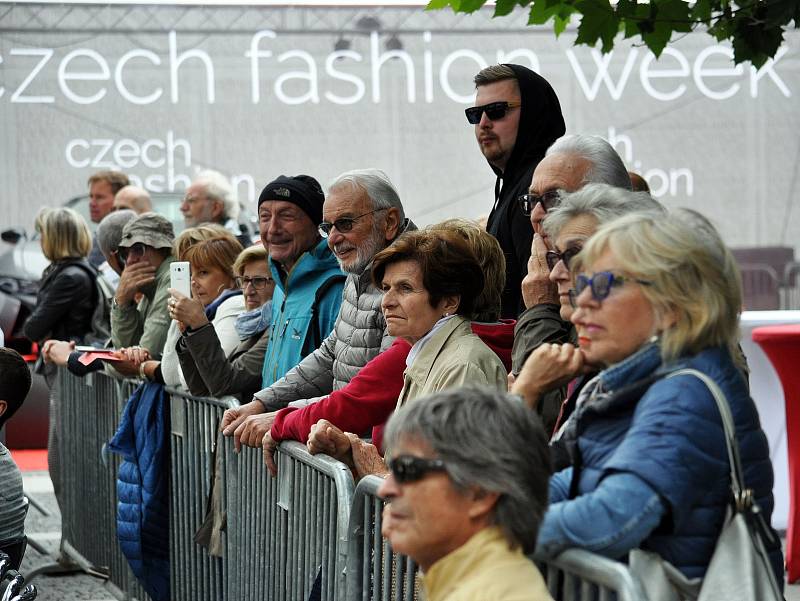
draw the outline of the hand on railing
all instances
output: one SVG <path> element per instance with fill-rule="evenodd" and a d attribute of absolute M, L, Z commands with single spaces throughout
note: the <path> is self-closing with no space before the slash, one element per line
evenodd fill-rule
<path fill-rule="evenodd" d="M 263 413 L 263 406 L 259 401 L 255 401 L 259 406 L 262 412 L 252 413 L 245 413 L 246 409 L 251 403 L 235 409 L 227 409 L 223 417 L 222 430 L 224 435 L 234 437 L 234 445 L 236 452 L 240 451 L 242 445 L 257 448 L 261 447 L 264 436 L 268 433 L 274 422 L 277 412 Z M 226 421 L 230 422 L 226 426 Z"/>
<path fill-rule="evenodd" d="M 368 475 L 374 475 L 384 478 L 388 475 L 389 471 L 384 460 L 376 446 L 363 440 L 355 434 L 349 433 L 345 435 L 350 439 L 351 453 L 358 479 L 362 478 Z"/>
<path fill-rule="evenodd" d="M 268 470 L 272 477 L 276 477 L 278 471 L 277 464 L 274 457 L 280 442 L 273 439 L 270 432 L 268 432 L 263 436 L 262 445 L 264 462 Z"/>

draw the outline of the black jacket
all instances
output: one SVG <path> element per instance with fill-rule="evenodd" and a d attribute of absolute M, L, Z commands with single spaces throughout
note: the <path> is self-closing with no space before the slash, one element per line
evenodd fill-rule
<path fill-rule="evenodd" d="M 527 263 L 530 255 L 533 232 L 529 218 L 522 215 L 516 198 L 528 192 L 533 172 L 549 146 L 565 133 L 565 125 L 558 99 L 550 84 L 543 78 L 529 69 L 518 65 L 507 64 L 517 75 L 521 96 L 521 111 L 517 137 L 514 149 L 504 171 L 491 166 L 497 177 L 495 189 L 495 205 L 489 216 L 487 229 L 499 242 L 506 258 L 506 286 L 503 293 L 501 312 L 503 318 L 515 319 L 524 308 L 521 297 L 521 281 L 527 273 Z"/>
<path fill-rule="evenodd" d="M 91 274 L 96 278 L 98 274 L 85 259 L 66 259 L 52 264 L 45 269 L 37 297 L 37 306 L 24 325 L 24 333 L 30 340 L 38 342 L 49 339 L 53 339 L 83 342 L 84 336 L 92 330 L 92 319 L 97 300 L 97 289 Z"/>

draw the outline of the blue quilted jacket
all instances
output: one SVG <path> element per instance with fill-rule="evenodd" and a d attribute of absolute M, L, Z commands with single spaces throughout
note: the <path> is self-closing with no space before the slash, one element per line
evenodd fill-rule
<path fill-rule="evenodd" d="M 169 440 L 170 423 L 169 398 L 161 384 L 146 383 L 139 386 L 127 402 L 117 431 L 107 449 L 124 457 L 118 473 L 117 488 L 118 498 L 117 533 L 120 546 L 134 573 L 153 601 L 169 601 L 169 473 L 170 469 Z"/>
<path fill-rule="evenodd" d="M 684 375 L 666 379 L 660 376 L 683 367 L 692 367 L 710 376 L 725 393 L 734 419 L 746 485 L 751 487 L 768 524 L 773 510 L 773 473 L 766 437 L 760 426 L 759 417 L 744 380 L 725 349 L 711 348 L 666 366 L 662 365 L 658 346 L 651 345 L 603 372 L 591 398 L 579 407 L 574 417 L 577 437 L 578 462 L 573 477 L 573 494 L 581 495 L 593 491 L 607 474 L 625 472 L 637 475 L 656 491 L 664 501 L 667 512 L 662 522 L 642 543 L 642 547 L 658 553 L 690 578 L 704 575 L 722 527 L 730 494 L 729 467 L 721 420 L 715 401 L 703 382 L 694 376 Z M 782 581 L 782 560 L 780 548 L 769 549 L 778 580 Z M 625 392 L 638 387 L 638 392 Z"/>

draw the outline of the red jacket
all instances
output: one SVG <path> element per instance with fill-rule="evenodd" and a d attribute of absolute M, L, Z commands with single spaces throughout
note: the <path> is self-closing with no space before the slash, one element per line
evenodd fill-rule
<path fill-rule="evenodd" d="M 312 426 L 320 419 L 326 419 L 343 431 L 364 434 L 371 426 L 373 442 L 382 452 L 382 438 L 384 424 L 395 408 L 404 383 L 403 376 L 406 366 L 406 359 L 411 347 L 405 340 L 397 338 L 389 348 L 367 363 L 347 385 L 315 403 L 301 408 L 287 407 L 279 411 L 271 428 L 271 435 L 274 440 L 290 440 L 307 441 Z M 505 320 L 497 324 L 472 323 L 472 331 L 499 356 L 507 370 L 511 370 L 511 355 L 515 321 Z"/>

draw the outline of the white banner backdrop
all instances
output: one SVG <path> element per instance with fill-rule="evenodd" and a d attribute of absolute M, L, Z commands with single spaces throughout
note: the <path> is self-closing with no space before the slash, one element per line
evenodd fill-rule
<path fill-rule="evenodd" d="M 480 153 L 462 111 L 474 98 L 473 76 L 481 67 L 498 62 L 516 62 L 534 68 L 550 81 L 560 98 L 569 133 L 596 133 L 610 140 L 630 168 L 645 176 L 655 196 L 670 206 L 693 206 L 711 216 L 732 246 L 793 245 L 800 235 L 800 101 L 800 34 L 792 30 L 775 58 L 758 72 L 748 65 L 734 66 L 731 49 L 703 33 L 687 35 L 668 48 L 657 62 L 646 48 L 622 41 L 611 55 L 572 45 L 574 30 L 556 39 L 549 28 L 526 28 L 524 13 L 492 21 L 489 10 L 470 16 L 425 12 L 419 7 L 223 7 L 0 4 L 0 219 L 4 225 L 29 225 L 39 206 L 57 204 L 86 191 L 86 178 L 95 171 L 116 166 L 153 191 L 182 190 L 200 168 L 215 168 L 232 177 L 242 200 L 252 203 L 265 183 L 280 174 L 309 173 L 325 183 L 343 170 L 371 166 L 383 168 L 398 187 L 410 216 L 421 225 L 452 216 L 476 217 L 491 208 L 494 177 Z"/>

